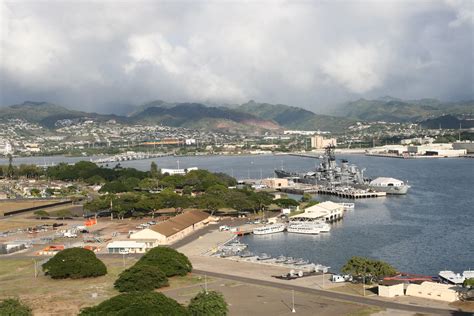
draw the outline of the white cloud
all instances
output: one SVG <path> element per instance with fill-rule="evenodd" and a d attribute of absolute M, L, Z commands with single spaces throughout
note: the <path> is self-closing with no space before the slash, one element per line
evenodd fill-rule
<path fill-rule="evenodd" d="M 388 52 L 382 45 L 362 45 L 358 43 L 349 44 L 344 46 L 337 51 L 332 52 L 327 62 L 322 65 L 323 71 L 333 79 L 348 88 L 353 92 L 360 93 L 364 93 L 383 84 L 385 76 L 385 63 L 387 58 Z"/>
<path fill-rule="evenodd" d="M 284 1 L 252 2 L 201 2 L 103 1 L 84 2 L 80 1 L 0 1 L 0 13 L 2 30 L 0 60 L 2 105 L 39 98 L 70 105 L 93 108 L 105 103 L 138 103 L 152 99 L 179 101 L 243 102 L 249 99 L 314 107 L 358 97 L 371 97 L 379 94 L 403 97 L 436 97 L 448 99 L 473 98 L 472 73 L 466 65 L 472 65 L 473 43 L 472 2 L 449 0 L 445 3 L 437 1 L 424 1 L 412 6 L 403 1 L 301 2 Z"/>

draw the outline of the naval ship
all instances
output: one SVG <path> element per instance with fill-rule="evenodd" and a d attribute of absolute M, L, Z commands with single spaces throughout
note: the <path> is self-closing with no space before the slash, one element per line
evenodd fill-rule
<path fill-rule="evenodd" d="M 286 178 L 298 183 L 327 186 L 329 187 L 344 186 L 349 186 L 364 189 L 371 189 L 377 191 L 382 191 L 388 194 L 406 194 L 408 190 L 409 186 L 402 181 L 396 179 L 390 178 L 365 179 L 363 174 L 366 169 L 361 169 L 355 165 L 349 163 L 347 160 L 343 159 L 340 166 L 337 164 L 335 154 L 335 146 L 330 145 L 325 148 L 324 154 L 320 159 L 322 160 L 318 167 L 313 171 L 302 173 L 291 172 L 281 169 L 274 170 L 277 178 Z"/>

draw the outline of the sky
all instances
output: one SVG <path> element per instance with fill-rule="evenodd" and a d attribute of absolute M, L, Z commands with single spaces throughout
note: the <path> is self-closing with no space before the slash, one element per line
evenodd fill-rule
<path fill-rule="evenodd" d="M 28 100 L 53 102 L 77 109 L 101 112 L 119 111 L 124 105 L 139 104 L 157 99 L 173 102 L 200 102 L 216 104 L 240 104 L 252 99 L 258 102 L 279 103 L 299 106 L 318 112 L 325 112 L 335 104 L 361 98 L 375 98 L 388 95 L 405 99 L 436 98 L 447 101 L 474 99 L 474 0 L 351 1 L 156 1 L 46 1 L 0 0 L 0 105 L 10 105 Z"/>

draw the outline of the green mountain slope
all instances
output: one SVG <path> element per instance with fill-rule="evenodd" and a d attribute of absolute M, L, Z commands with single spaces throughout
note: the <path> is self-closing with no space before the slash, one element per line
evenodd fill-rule
<path fill-rule="evenodd" d="M 0 119 L 21 119 L 42 125 L 49 128 L 54 128 L 57 121 L 67 119 L 84 119 L 89 118 L 101 121 L 105 121 L 113 119 L 122 122 L 128 122 L 127 118 L 111 114 L 112 115 L 105 115 L 94 113 L 90 113 L 72 110 L 66 108 L 55 104 L 44 102 L 38 102 L 26 101 L 25 103 L 0 108 Z"/>
<path fill-rule="evenodd" d="M 208 107 L 202 104 L 196 103 L 180 103 L 173 106 L 148 106 L 142 111 L 134 114 L 131 118 L 136 122 L 157 123 L 170 126 L 181 127 L 211 129 L 242 130 L 248 129 L 248 127 L 253 127 L 254 129 L 269 130 L 281 128 L 280 126 L 271 120 L 262 119 L 250 114 L 224 107 Z"/>
<path fill-rule="evenodd" d="M 372 100 L 360 99 L 356 101 L 349 102 L 337 108 L 332 114 L 344 117 L 362 120 L 371 121 L 406 122 L 415 122 L 445 115 L 457 115 L 474 113 L 474 101 L 453 102 L 445 103 L 435 99 L 403 100 L 388 97 L 384 97 L 376 100 Z"/>
<path fill-rule="evenodd" d="M 354 124 L 356 120 L 326 115 L 319 115 L 307 110 L 297 107 L 279 104 L 258 103 L 251 101 L 236 108 L 237 110 L 254 115 L 262 119 L 271 120 L 288 129 L 313 130 L 321 130 L 335 132 L 339 132 Z"/>

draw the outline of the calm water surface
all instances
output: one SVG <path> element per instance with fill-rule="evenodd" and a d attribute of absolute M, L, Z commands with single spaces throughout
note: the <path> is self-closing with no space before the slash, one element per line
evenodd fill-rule
<path fill-rule="evenodd" d="M 266 252 L 275 256 L 282 255 L 300 257 L 331 266 L 335 272 L 353 255 L 367 256 L 387 261 L 401 271 L 426 274 L 435 274 L 444 268 L 460 272 L 469 268 L 474 269 L 474 159 L 416 159 L 410 160 L 370 157 L 359 155 L 340 155 L 338 159 L 345 158 L 362 168 L 366 168 L 365 175 L 369 177 L 388 176 L 407 181 L 412 187 L 407 196 L 391 196 L 384 198 L 357 200 L 355 210 L 347 211 L 343 220 L 333 225 L 331 232 L 315 236 L 309 236 L 283 233 L 263 236 L 247 236 L 242 239 L 253 252 Z M 282 167 L 298 171 L 306 171 L 314 167 L 318 160 L 314 159 L 289 156 L 243 156 L 165 157 L 149 160 L 122 162 L 123 166 L 145 170 L 149 169 L 151 161 L 155 161 L 159 167 L 176 168 L 178 159 L 181 168 L 191 167 L 195 166 L 217 172 L 224 172 L 237 178 L 256 178 L 273 176 L 273 169 Z M 75 162 L 81 158 L 42 157 L 34 158 L 15 159 L 15 163 L 35 163 L 42 164 L 60 161 Z M 328 196 L 315 196 L 319 200 L 339 200 Z M 0 160 L 0 164 L 5 164 L 6 160 Z"/>

